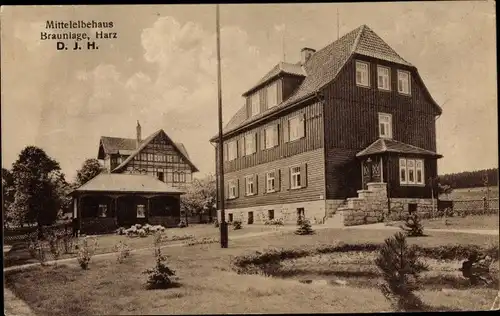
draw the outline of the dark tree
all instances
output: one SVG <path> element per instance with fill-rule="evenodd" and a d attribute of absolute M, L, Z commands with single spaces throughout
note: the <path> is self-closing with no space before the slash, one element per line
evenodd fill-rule
<path fill-rule="evenodd" d="M 426 265 L 419 261 L 416 248 L 407 246 L 406 238 L 403 233 L 399 232 L 392 237 L 385 240 L 385 243 L 381 249 L 375 262 L 382 275 L 384 282 L 380 284 L 382 293 L 393 305 L 396 311 L 415 311 L 422 310 L 423 306 L 422 302 L 413 292 L 419 288 L 419 274 L 427 269 Z"/>
<path fill-rule="evenodd" d="M 2 190 L 3 202 L 2 207 L 4 223 L 4 228 L 8 222 L 9 223 L 16 219 L 10 210 L 10 205 L 13 203 L 15 194 L 14 179 L 11 172 L 7 168 L 2 168 Z"/>
<path fill-rule="evenodd" d="M 101 165 L 97 159 L 88 159 L 86 160 L 85 160 L 81 168 L 77 171 L 76 182 L 76 186 L 80 186 L 86 183 L 92 179 L 105 170 L 105 168 Z"/>
<path fill-rule="evenodd" d="M 22 221 L 36 222 L 40 226 L 53 223 L 57 217 L 61 202 L 56 186 L 52 181 L 54 172 L 60 171 L 60 167 L 58 162 L 51 158 L 41 149 L 34 146 L 29 146 L 22 150 L 17 161 L 13 164 L 12 173 L 14 180 L 15 193 L 13 202 L 10 206 L 12 210 L 20 216 Z"/>

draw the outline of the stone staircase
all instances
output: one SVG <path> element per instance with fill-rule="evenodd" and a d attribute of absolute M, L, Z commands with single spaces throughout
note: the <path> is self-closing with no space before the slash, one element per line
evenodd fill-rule
<path fill-rule="evenodd" d="M 325 224 L 331 227 L 338 227 L 358 225 L 380 222 L 379 221 L 380 214 L 387 210 L 387 194 L 386 183 L 367 183 L 367 190 L 357 190 L 358 197 L 347 198 L 326 221 Z"/>

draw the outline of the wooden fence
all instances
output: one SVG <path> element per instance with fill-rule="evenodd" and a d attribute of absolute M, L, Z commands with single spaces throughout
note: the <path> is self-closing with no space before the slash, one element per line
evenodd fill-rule
<path fill-rule="evenodd" d="M 444 215 L 449 216 L 460 215 L 464 216 L 469 215 L 474 215 L 499 214 L 499 198 L 492 198 L 488 199 L 484 198 L 482 199 L 472 199 L 438 200 L 438 216 L 442 216 Z"/>

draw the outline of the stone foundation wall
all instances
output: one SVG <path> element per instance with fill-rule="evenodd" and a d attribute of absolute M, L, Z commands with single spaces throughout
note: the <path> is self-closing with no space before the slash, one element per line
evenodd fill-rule
<path fill-rule="evenodd" d="M 344 200 L 339 199 L 337 200 L 327 200 L 325 201 L 326 213 L 328 217 L 334 215 L 339 207 L 340 206 L 346 201 Z"/>
<path fill-rule="evenodd" d="M 422 199 L 404 198 L 390 199 L 390 212 L 389 209 L 389 201 L 387 197 L 386 183 L 368 183 L 368 190 L 358 190 L 359 198 L 351 198 L 347 199 L 347 205 L 338 209 L 342 212 L 344 222 L 344 226 L 349 226 L 369 224 L 388 221 L 404 220 L 409 214 L 409 204 L 416 204 L 416 212 L 423 218 L 429 218 L 432 213 L 433 205 L 432 199 Z"/>
<path fill-rule="evenodd" d="M 148 219 L 149 224 L 152 225 L 161 225 L 165 227 L 175 227 L 179 224 L 180 220 L 180 217 L 172 216 L 150 216 Z"/>
<path fill-rule="evenodd" d="M 274 210 L 274 219 L 282 218 L 285 224 L 296 224 L 297 218 L 297 208 L 304 208 L 304 212 L 305 218 L 310 220 L 312 224 L 320 224 L 324 222 L 325 218 L 325 200 L 318 200 L 316 201 L 303 202 L 295 203 L 261 206 L 236 209 L 229 209 L 225 210 L 225 220 L 229 222 L 229 214 L 233 214 L 233 220 L 241 220 L 244 225 L 248 223 L 248 213 L 253 211 L 253 218 L 254 224 L 264 224 L 266 220 L 268 220 L 268 210 Z M 220 210 L 217 210 L 217 217 L 220 222 Z"/>

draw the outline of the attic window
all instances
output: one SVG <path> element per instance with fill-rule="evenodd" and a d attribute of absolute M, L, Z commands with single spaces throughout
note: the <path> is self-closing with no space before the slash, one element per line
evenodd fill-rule
<path fill-rule="evenodd" d="M 255 92 L 250 98 L 251 104 L 251 115 L 254 116 L 260 113 L 260 105 L 259 92 Z"/>
<path fill-rule="evenodd" d="M 356 62 L 356 83 L 358 86 L 369 87 L 370 83 L 369 82 L 369 64 L 365 62 L 357 61 Z"/>
<path fill-rule="evenodd" d="M 402 94 L 405 94 L 410 95 L 410 73 L 407 71 L 398 70 L 398 92 Z"/>
<path fill-rule="evenodd" d="M 267 107 L 270 108 L 271 108 L 277 105 L 278 103 L 278 95 L 277 82 L 275 82 L 268 86 L 267 91 Z"/>

